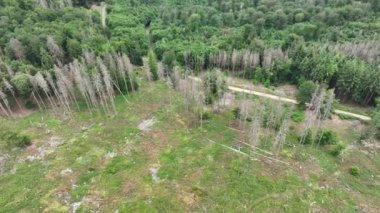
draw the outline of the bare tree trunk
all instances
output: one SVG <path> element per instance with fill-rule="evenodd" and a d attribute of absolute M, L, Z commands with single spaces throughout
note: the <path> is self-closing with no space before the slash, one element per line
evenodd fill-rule
<path fill-rule="evenodd" d="M 277 133 L 275 140 L 272 147 L 272 152 L 276 155 L 274 156 L 278 156 L 282 149 L 286 139 L 286 135 L 288 130 L 288 116 L 290 115 L 287 115 L 280 127 L 278 132 Z"/>
<path fill-rule="evenodd" d="M 11 117 L 8 112 L 5 108 L 1 102 L 0 103 L 0 108 L 3 114 L 8 117 Z"/>
<path fill-rule="evenodd" d="M 111 105 L 114 112 L 116 113 L 116 107 L 114 101 L 114 92 L 112 84 L 112 80 L 108 70 L 100 58 L 97 58 L 97 62 L 100 70 L 103 76 L 103 80 L 105 85 L 105 90 L 107 94 L 109 102 L 111 102 Z"/>
<path fill-rule="evenodd" d="M 12 96 L 14 99 L 19 109 L 21 110 L 22 108 L 18 101 L 16 96 L 12 85 L 5 79 L 3 79 L 3 82 L 6 89 L 11 92 Z"/>
<path fill-rule="evenodd" d="M 2 100 L 4 104 L 9 112 L 10 117 L 13 118 L 14 118 L 13 113 L 10 107 L 6 94 L 4 93 L 0 90 L 0 97 Z"/>

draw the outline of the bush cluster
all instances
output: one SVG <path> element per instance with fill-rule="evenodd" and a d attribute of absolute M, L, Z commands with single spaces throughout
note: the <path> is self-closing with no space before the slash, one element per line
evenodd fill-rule
<path fill-rule="evenodd" d="M 2 137 L 6 142 L 9 147 L 15 147 L 24 148 L 31 145 L 32 141 L 30 137 L 26 135 L 18 133 L 12 132 L 6 132 L 2 134 Z"/>

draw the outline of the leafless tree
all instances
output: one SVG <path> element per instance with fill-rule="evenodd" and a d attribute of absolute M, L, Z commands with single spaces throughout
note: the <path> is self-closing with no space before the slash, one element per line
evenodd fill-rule
<path fill-rule="evenodd" d="M 133 79 L 134 79 L 133 70 L 133 66 L 129 58 L 126 54 L 122 54 L 122 58 L 124 65 L 125 68 L 128 75 L 128 76 L 130 83 L 132 91 L 135 91 L 135 87 Z"/>
<path fill-rule="evenodd" d="M 282 123 L 277 133 L 274 141 L 272 147 L 272 151 L 277 157 L 281 151 L 283 147 L 284 142 L 285 144 L 286 137 L 288 130 L 289 126 L 289 122 L 288 121 L 289 115 L 286 115 L 285 118 Z"/>
<path fill-rule="evenodd" d="M 379 61 L 380 55 L 380 43 L 377 41 L 367 41 L 358 43 L 347 42 L 339 44 L 327 44 L 321 47 L 323 49 L 327 48 L 331 51 L 337 52 L 341 52 L 349 56 L 351 56 L 359 58 L 371 63 L 375 62 L 376 60 Z"/>
<path fill-rule="evenodd" d="M 119 74 L 116 61 L 115 59 L 117 59 L 117 55 L 114 51 L 113 53 L 109 53 L 105 54 L 104 59 L 105 60 L 103 60 L 107 67 L 110 71 L 111 75 L 113 79 L 114 84 L 117 88 L 122 95 L 122 93 L 120 88 L 119 79 L 118 81 L 119 75 Z"/>
<path fill-rule="evenodd" d="M 126 69 L 125 65 L 123 61 L 123 57 L 120 55 L 115 53 L 114 56 L 116 62 L 117 68 L 119 75 L 123 78 L 124 86 L 125 87 L 127 92 L 128 92 L 128 87 L 126 77 Z"/>
<path fill-rule="evenodd" d="M 331 95 L 334 91 L 330 91 L 328 96 L 327 97 L 327 102 L 325 102 L 327 93 L 325 89 L 318 85 L 315 91 L 309 104 L 309 110 L 307 110 L 306 117 L 303 126 L 303 131 L 302 131 L 300 143 L 304 143 L 309 130 L 313 127 L 318 130 L 320 128 L 321 120 L 324 116 L 323 113 L 324 109 L 323 107 L 324 103 L 327 103 L 327 108 L 328 112 L 331 111 L 332 104 L 335 96 Z"/>
<path fill-rule="evenodd" d="M 38 86 L 34 77 L 35 76 L 29 75 L 28 76 L 29 82 L 30 82 L 33 88 L 33 90 L 31 96 L 33 97 L 37 104 L 40 110 L 45 109 L 47 108 L 39 92 Z"/>
<path fill-rule="evenodd" d="M 9 43 L 10 47 L 12 50 L 14 54 L 17 59 L 24 59 L 25 55 L 25 51 L 23 46 L 19 40 L 15 38 L 11 38 Z"/>
<path fill-rule="evenodd" d="M 158 65 L 158 75 L 160 80 L 164 80 L 165 78 L 165 72 L 163 64 L 160 62 L 156 65 Z"/>
<path fill-rule="evenodd" d="M 259 113 L 255 113 L 254 117 L 251 124 L 249 128 L 248 137 L 249 144 L 256 147 L 257 146 L 259 145 L 260 134 L 261 128 L 262 118 L 262 114 L 261 112 Z"/>
<path fill-rule="evenodd" d="M 1 89 L 0 92 L 0 98 L 4 104 L 7 110 L 6 111 L 1 103 L 0 102 L 0 107 L 2 111 L 3 111 L 5 115 L 8 115 L 13 118 L 13 114 L 9 104 L 9 102 L 7 98 L 7 96 Z"/>
<path fill-rule="evenodd" d="M 50 90 L 49 86 L 47 82 L 41 73 L 42 72 L 38 72 L 34 77 L 34 79 L 38 87 L 41 88 L 48 100 L 53 109 L 54 112 L 57 113 L 56 108 L 57 110 L 57 107 L 50 94 Z"/>
<path fill-rule="evenodd" d="M 76 59 L 71 65 L 70 63 L 70 69 L 73 73 L 75 82 L 83 98 L 84 98 L 88 108 L 91 109 L 92 107 L 89 95 L 88 95 L 86 87 L 84 83 L 84 79 L 83 78 L 80 70 L 79 63 Z"/>
<path fill-rule="evenodd" d="M 246 127 L 247 119 L 248 119 L 250 114 L 250 110 L 252 105 L 251 101 L 247 99 L 242 99 L 244 100 L 241 100 L 239 105 L 240 113 L 240 123 L 245 132 L 246 129 Z"/>
<path fill-rule="evenodd" d="M 83 82 L 87 95 L 88 96 L 92 107 L 89 109 L 93 111 L 96 109 L 97 104 L 97 100 L 95 90 L 90 78 L 90 77 L 87 72 L 83 71 L 81 71 Z"/>
<path fill-rule="evenodd" d="M 79 110 L 79 106 L 75 95 L 74 88 L 74 83 L 69 79 L 71 78 L 66 76 L 61 68 L 55 66 L 54 69 L 55 74 L 57 78 L 57 83 L 58 89 L 61 95 L 64 99 L 66 103 L 66 105 L 70 105 L 73 101 L 77 107 L 78 111 Z M 63 68 L 63 69 L 67 69 L 68 72 L 69 70 L 69 66 Z"/>
<path fill-rule="evenodd" d="M 104 90 L 103 83 L 102 85 L 102 80 L 100 74 L 101 73 L 96 73 L 92 76 L 92 80 L 96 93 L 100 99 L 100 103 L 103 109 L 106 113 L 109 113 L 110 111 L 109 107 L 107 103 L 107 96 Z"/>
<path fill-rule="evenodd" d="M 322 101 L 319 114 L 317 116 L 317 127 L 318 131 L 320 129 L 321 121 L 327 119 L 331 113 L 332 108 L 334 100 L 334 90 L 330 90 L 326 91 L 324 88 L 323 91 L 322 96 L 324 93 L 324 100 Z M 317 144 L 319 144 L 321 140 L 322 134 L 321 136 L 318 140 Z"/>
<path fill-rule="evenodd" d="M 11 92 L 12 95 L 19 109 L 23 109 L 22 108 L 17 98 L 13 87 L 10 82 L 9 82 L 5 79 L 3 79 L 3 83 L 6 89 L 10 92 Z"/>
<path fill-rule="evenodd" d="M 82 63 L 89 65 L 91 64 L 95 64 L 96 62 L 96 55 L 92 52 L 87 50 L 86 49 L 83 53 Z"/>
<path fill-rule="evenodd" d="M 62 61 L 64 57 L 63 51 L 61 49 L 52 36 L 48 36 L 47 39 L 47 46 L 51 55 L 54 57 L 58 65 L 62 66 Z"/>
<path fill-rule="evenodd" d="M 47 0 L 35 0 L 35 2 L 36 2 L 43 8 L 49 8 L 49 6 L 47 2 L 45 1 Z"/>
<path fill-rule="evenodd" d="M 113 111 L 116 112 L 116 109 L 114 101 L 114 91 L 113 86 L 112 79 L 109 72 L 107 68 L 104 64 L 102 60 L 99 58 L 97 58 L 97 62 L 100 70 L 102 74 L 105 87 L 107 94 L 108 100 L 111 104 Z"/>
<path fill-rule="evenodd" d="M 147 58 L 143 58 L 143 71 L 146 77 L 146 78 L 149 82 L 152 81 L 152 74 L 150 70 L 150 67 L 148 63 L 148 59 Z"/>
<path fill-rule="evenodd" d="M 173 72 L 169 77 L 169 78 L 171 82 L 171 86 L 175 89 L 178 87 L 180 82 L 181 76 L 180 68 L 177 66 L 175 66 Z"/>
<path fill-rule="evenodd" d="M 49 72 L 45 72 L 46 79 L 45 77 L 47 84 L 48 82 L 48 86 L 50 86 L 52 92 L 52 96 L 53 96 L 58 99 L 60 107 L 64 107 L 64 108 L 66 107 L 64 102 L 58 91 L 54 81 L 53 80 L 53 79 L 50 73 Z"/>

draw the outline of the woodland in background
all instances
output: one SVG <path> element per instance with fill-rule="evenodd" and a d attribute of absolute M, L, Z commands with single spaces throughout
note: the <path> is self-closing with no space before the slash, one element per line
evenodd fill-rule
<path fill-rule="evenodd" d="M 47 212 L 177 212 L 185 211 L 247 212 L 333 212 L 338 209 L 343 212 L 376 212 L 380 202 L 380 154 L 380 4 L 378 0 L 94 0 L 0 0 L 0 142 L 0 212 L 27 212 L 33 210 Z"/>
<path fill-rule="evenodd" d="M 122 77 L 126 75 L 133 79 L 132 71 L 121 67 L 117 68 L 117 58 L 123 56 L 136 66 L 143 66 L 143 59 L 151 49 L 149 60 L 156 58 L 163 61 L 167 73 L 172 73 L 173 67 L 177 65 L 199 72 L 203 70 L 217 68 L 268 86 L 283 83 L 291 83 L 300 85 L 307 79 L 335 89 L 336 97 L 344 101 L 351 101 L 365 105 L 373 105 L 380 92 L 380 53 L 379 34 L 380 30 L 379 1 L 326 0 L 292 1 L 281 0 L 205 1 L 145 0 L 147 1 L 123 0 L 107 1 L 107 27 L 101 25 L 100 14 L 88 8 L 100 1 L 72 0 L 6 0 L 0 2 L 0 73 L 3 107 L 16 104 L 12 97 L 23 97 L 31 101 L 36 92 L 45 98 L 62 95 L 58 87 L 60 78 L 56 70 L 64 70 L 79 61 L 84 65 L 81 73 L 91 79 L 101 78 L 103 91 L 111 84 L 112 90 L 119 94 L 122 89 L 117 76 L 111 73 L 119 73 Z M 33 85 L 31 76 L 38 76 L 46 82 L 50 82 L 45 89 L 48 93 L 43 92 L 44 88 Z M 100 71 L 103 61 L 111 57 L 116 62 L 108 61 L 106 75 Z M 94 56 L 95 65 L 83 62 L 87 52 Z M 74 86 L 75 93 L 81 93 L 79 86 Z M 116 77 L 107 83 L 107 75 Z"/>

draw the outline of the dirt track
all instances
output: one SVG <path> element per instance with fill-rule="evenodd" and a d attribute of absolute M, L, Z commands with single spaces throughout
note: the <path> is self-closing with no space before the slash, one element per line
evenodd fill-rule
<path fill-rule="evenodd" d="M 287 97 L 282 97 L 275 95 L 264 93 L 252 90 L 244 89 L 238 87 L 232 86 L 228 86 L 228 89 L 235 92 L 239 92 L 256 95 L 257 96 L 266 98 L 279 101 L 286 102 L 294 104 L 298 104 L 298 103 L 295 99 L 285 98 Z M 368 121 L 372 119 L 370 117 L 358 114 L 340 110 L 335 109 L 337 110 L 334 110 L 334 113 L 339 114 L 346 115 L 357 118 L 361 120 Z M 202 81 L 200 78 L 191 76 L 189 78 L 199 82 Z"/>

